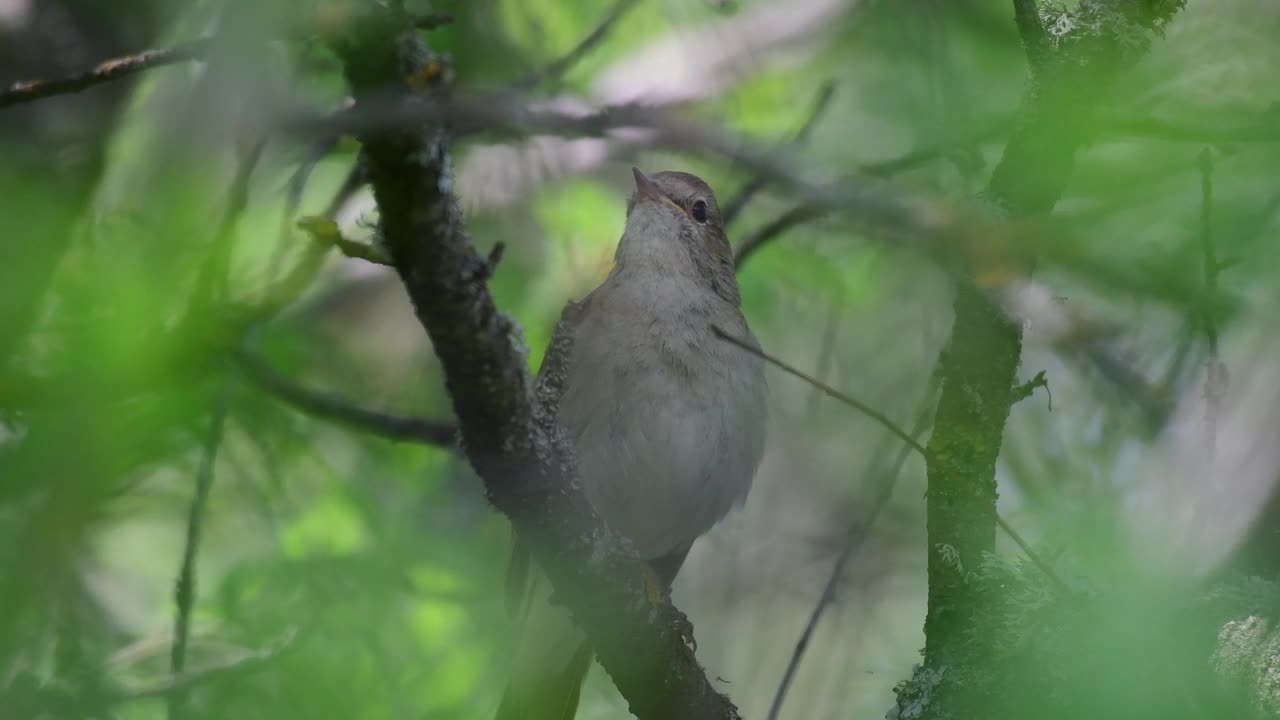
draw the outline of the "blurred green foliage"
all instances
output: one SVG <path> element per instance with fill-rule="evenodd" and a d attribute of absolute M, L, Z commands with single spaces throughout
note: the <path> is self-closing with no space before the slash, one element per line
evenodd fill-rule
<path fill-rule="evenodd" d="M 282 308 L 267 303 L 315 252 L 285 213 L 286 187 L 311 148 L 293 138 L 271 137 L 252 172 L 247 206 L 226 224 L 232 179 L 276 111 L 337 108 L 345 89 L 336 59 L 297 33 L 295 5 L 135 2 L 107 15 L 94 2 L 26 2 L 27 20 L 1 18 L 0 81 L 65 74 L 111 55 L 223 30 L 225 42 L 209 62 L 158 69 L 131 81 L 0 113 L 0 717 L 163 717 L 178 577 L 194 486 L 215 405 L 230 396 L 199 546 L 187 718 L 488 718 L 497 702 L 510 634 L 500 592 L 509 532 L 466 465 L 452 450 L 374 438 L 300 413 L 238 372 L 233 351 L 248 347 L 294 381 L 379 412 L 447 419 L 450 406 L 429 346 L 391 274 L 360 261 L 327 257 Z M 1099 320 L 1086 341 L 1028 340 L 1024 374 L 1048 368 L 1055 411 L 1035 396 L 1015 408 L 999 470 L 1003 504 L 1072 581 L 1091 610 L 1070 607 L 1021 559 L 996 558 L 976 576 L 993 600 L 972 630 L 993 648 L 993 674 L 972 679 L 974 708 L 997 714 L 1052 693 L 1093 703 L 1062 703 L 1078 716 L 1135 717 L 1188 711 L 1177 692 L 1220 700 L 1210 661 L 1223 623 L 1274 617 L 1274 594 L 1241 601 L 1230 563 L 1171 587 L 1137 581 L 1146 567 L 1126 511 L 1136 491 L 1165 493 L 1148 460 L 1162 451 L 1131 413 L 1139 379 L 1170 405 L 1201 393 L 1204 318 L 1166 300 L 1202 283 L 1198 154 L 1208 145 L 1216 160 L 1213 230 L 1227 291 L 1249 302 L 1222 330 L 1225 361 L 1261 393 L 1276 386 L 1266 360 L 1276 275 L 1278 120 L 1272 86 L 1280 14 L 1266 4 L 1194 2 L 1109 97 L 1107 118 L 1161 119 L 1197 130 L 1189 142 L 1104 119 L 1054 215 L 1083 255 L 1118 273 L 1099 280 L 1050 265 L 1040 272 L 1070 311 Z M 783 144 L 803 125 L 824 82 L 835 81 L 836 97 L 806 144 L 789 148 L 800 168 L 823 181 L 923 148 L 941 151 L 891 178 L 902 187 L 953 199 L 977 192 L 999 156 L 1009 119 L 1028 85 L 1008 1 L 642 1 L 545 95 L 616 101 L 608 73 L 678 89 L 693 113 L 765 144 Z M 750 717 L 761 717 L 847 529 L 865 505 L 882 430 L 782 376 L 770 376 L 777 428 L 750 505 L 697 547 L 675 593 L 699 628 L 700 655 Z M 899 419 L 915 411 L 949 327 L 949 279 L 937 266 L 840 217 L 813 221 L 772 242 L 739 272 L 745 311 L 767 347 Z M 630 167 L 686 169 L 707 179 L 724 201 L 750 178 L 725 158 L 673 154 L 624 143 L 538 144 L 505 156 L 485 137 L 457 147 L 458 187 L 480 250 L 504 241 L 507 253 L 490 285 L 500 305 L 519 320 L 535 368 L 563 302 L 586 293 L 607 271 L 622 224 Z M 901 487 L 850 569 L 828 632 L 815 640 L 783 717 L 880 717 L 918 656 L 923 596 L 922 470 L 910 463 Z M 438 4 L 456 20 L 426 37 L 453 59 L 459 92 L 503 87 L 572 48 L 610 8 L 603 0 L 487 0 Z M 1227 517 L 1233 530 L 1201 541 L 1255 550 L 1249 573 L 1274 574 L 1274 526 L 1263 496 L 1222 503 L 1187 538 Z M 346 142 L 320 160 L 301 198 L 301 214 L 324 212 L 356 157 Z M 789 207 L 793 199 L 771 187 L 730 231 L 737 240 Z M 599 673 L 587 691 L 581 717 L 620 717 L 624 707 Z M 337 217 L 351 235 L 372 238 L 376 212 L 360 194 Z M 1270 134 L 1262 143 L 1214 135 L 1242 127 Z M 227 272 L 200 277 L 229 245 Z M 1153 278 L 1149 291 L 1111 278 Z"/>

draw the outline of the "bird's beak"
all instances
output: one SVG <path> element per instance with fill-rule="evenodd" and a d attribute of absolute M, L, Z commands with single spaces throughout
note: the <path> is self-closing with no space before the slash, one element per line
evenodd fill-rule
<path fill-rule="evenodd" d="M 632 167 L 635 182 L 637 199 L 646 199 L 657 202 L 663 202 L 666 198 L 649 178 L 637 168 Z"/>

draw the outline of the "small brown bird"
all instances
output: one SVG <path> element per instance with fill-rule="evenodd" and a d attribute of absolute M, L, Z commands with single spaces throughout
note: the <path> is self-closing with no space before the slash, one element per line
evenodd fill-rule
<path fill-rule="evenodd" d="M 714 336 L 713 325 L 755 344 L 741 309 L 733 257 L 713 193 L 706 183 L 689 173 L 666 171 L 647 176 L 634 167 L 635 190 L 627 205 L 627 221 L 608 278 L 582 301 L 559 417 L 576 450 L 584 492 L 610 528 L 628 539 L 646 563 L 659 592 L 665 592 L 681 567 L 693 542 L 744 501 L 763 453 L 767 412 L 763 365 L 758 358 Z M 593 655 L 587 636 L 575 626 L 567 609 L 550 602 L 550 585 L 516 539 L 508 581 L 508 603 L 523 621 L 511 678 L 496 716 L 498 720 L 570 720 L 576 714 L 581 686 Z"/>

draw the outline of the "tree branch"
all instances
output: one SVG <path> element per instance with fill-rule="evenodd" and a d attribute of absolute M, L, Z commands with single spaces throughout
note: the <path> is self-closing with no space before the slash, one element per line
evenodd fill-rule
<path fill-rule="evenodd" d="M 595 28 L 589 33 L 575 46 L 565 54 L 538 70 L 533 71 L 513 84 L 513 90 L 531 90 L 548 81 L 557 81 L 571 68 L 576 64 L 601 42 L 607 38 L 614 25 L 638 4 L 639 0 L 616 0 L 608 12 Z"/>
<path fill-rule="evenodd" d="M 305 216 L 298 221 L 297 226 L 308 234 L 318 245 L 336 247 L 347 258 L 360 259 L 370 263 L 390 267 L 393 263 L 388 253 L 376 243 L 364 243 L 352 240 L 344 236 L 336 223 L 328 217 L 314 216 Z"/>
<path fill-rule="evenodd" d="M 551 378 L 533 387 L 514 323 L 498 310 L 483 281 L 489 264 L 473 247 L 451 188 L 448 138 L 438 122 L 412 129 L 363 129 L 361 135 L 387 247 L 416 312 L 440 360 L 468 456 L 495 506 L 508 516 L 550 578 L 557 595 L 591 639 L 599 660 L 641 720 L 673 718 L 735 719 L 737 708 L 713 688 L 681 635 L 678 611 L 667 601 L 655 608 L 645 597 L 642 566 L 600 520 L 576 481 L 576 460 L 552 410 L 538 403 L 555 386 Z M 358 105 L 389 91 L 400 100 L 416 92 L 403 79 L 434 57 L 395 9 L 368 4 L 358 20 L 327 39 L 341 59 Z M 571 342 L 572 313 L 567 312 L 551 348 L 558 353 Z"/>
<path fill-rule="evenodd" d="M 393 441 L 413 442 L 426 445 L 448 447 L 454 446 L 457 438 L 457 427 L 451 422 L 383 413 L 359 407 L 347 398 L 307 388 L 271 367 L 265 361 L 248 351 L 241 350 L 235 356 L 238 366 L 248 379 L 274 396 L 306 414 Z"/>
<path fill-rule="evenodd" d="M 712 330 L 717 337 L 759 358 L 793 376 L 802 380 L 821 392 L 869 417 L 906 443 L 907 448 L 916 452 L 928 463 L 938 462 L 944 459 L 937 456 L 929 448 L 920 444 L 917 438 L 919 430 L 909 434 L 880 411 L 828 385 L 780 359 L 749 344 L 718 327 L 713 325 Z M 993 505 L 991 510 L 992 522 L 1000 526 L 1029 558 L 1060 590 L 1069 595 L 1073 594 L 1071 590 L 1005 520 L 995 510 Z"/>
<path fill-rule="evenodd" d="M 722 212 L 722 223 L 726 228 L 737 218 L 754 196 L 768 184 L 771 179 L 769 175 L 761 173 L 756 175 L 725 203 Z M 793 147 L 804 144 L 829 106 L 835 90 L 835 82 L 829 79 L 821 87 L 808 117 L 789 144 Z"/>
<path fill-rule="evenodd" d="M 675 116 L 671 112 L 629 105 L 586 111 L 544 107 L 507 93 L 485 96 L 392 98 L 375 95 L 337 118 L 295 118 L 290 126 L 309 133 L 370 133 L 404 131 L 425 125 L 444 126 L 457 133 L 491 132 L 500 135 L 531 135 L 600 136 L 623 128 L 646 133 L 649 145 L 681 151 L 722 156 L 757 174 L 765 174 L 807 204 L 876 232 L 871 237 L 944 260 L 948 266 L 989 267 L 997 285 L 1024 277 L 1034 263 L 1051 264 L 1090 284 L 1141 290 L 1184 311 L 1199 309 L 1205 301 L 1225 309 L 1232 304 L 1229 298 L 1206 298 L 1201 284 L 1185 282 L 1173 268 L 1145 267 L 1139 272 L 1098 262 L 1081 252 L 1063 232 L 1024 218 L 1013 222 L 996 210 L 1010 208 L 1010 202 L 1029 202 L 1028 207 L 1044 205 L 1037 197 L 1061 192 L 1054 170 L 1061 171 L 1064 150 L 1056 140 L 1040 154 L 1019 144 L 1025 142 L 1025 130 L 1016 132 L 991 183 L 1010 190 L 1008 199 L 988 191 L 996 206 L 944 200 L 886 184 L 876 176 L 895 168 L 869 166 L 867 173 L 848 175 L 833 183 L 816 183 L 804 177 L 792 160 L 779 151 L 762 148 L 724 131 Z M 1079 114 L 1059 89 L 1053 102 L 1062 116 L 1045 119 L 1046 126 L 1081 148 L 1088 132 L 1068 119 Z M 1023 183 L 1001 176 L 1015 166 L 1028 168 L 1029 179 Z M 930 153 L 912 153 L 909 165 L 930 159 Z"/>
<path fill-rule="evenodd" d="M 1204 386 L 1206 449 L 1210 467 L 1215 456 L 1219 416 L 1227 388 L 1227 372 L 1219 354 L 1219 334 L 1215 309 L 1211 307 L 1202 312 L 1202 326 L 1208 347 L 1208 357 L 1206 363 L 1206 377 Z M 1211 149 L 1205 147 L 1200 154 L 1200 170 L 1202 202 L 1200 225 L 1200 240 L 1202 255 L 1202 268 L 1204 283 L 1207 292 L 1217 294 L 1220 274 L 1224 264 L 1218 259 L 1213 237 L 1213 158 Z"/>
<path fill-rule="evenodd" d="M 766 720 L 778 720 L 789 689 L 814 632 L 826 609 L 833 602 L 847 564 L 861 547 L 864 539 L 887 504 L 907 458 L 915 448 L 911 443 L 905 443 L 889 469 L 874 474 L 880 478 L 872 500 L 860 519 L 847 532 L 844 545 L 833 566 L 825 586 L 795 647 L 773 700 Z M 936 393 L 936 382 L 926 394 L 910 436 L 917 446 L 921 437 L 929 427 Z"/>
<path fill-rule="evenodd" d="M 803 380 L 827 395 L 855 409 L 874 420 L 923 456 L 927 457 L 927 450 L 918 441 L 885 415 L 871 406 L 828 385 L 780 359 L 753 346 L 713 324 L 710 328 L 717 337 Z"/>
<path fill-rule="evenodd" d="M 195 481 L 195 487 L 189 511 L 182 562 L 175 588 L 175 603 L 177 608 L 170 666 L 171 675 L 176 678 L 184 674 L 186 666 L 186 654 L 192 614 L 195 600 L 195 567 L 203 523 L 204 513 L 213 481 L 215 464 L 234 390 L 234 381 L 225 380 L 209 419 L 209 425 Z M 180 720 L 185 711 L 185 692 L 176 692 L 168 696 L 167 711 L 169 720 Z"/>
<path fill-rule="evenodd" d="M 744 238 L 737 246 L 735 254 L 735 266 L 739 268 L 764 245 L 795 226 L 820 217 L 826 213 L 820 208 L 810 205 L 801 204 L 790 209 Z"/>
<path fill-rule="evenodd" d="M 97 717 L 104 710 L 120 705 L 143 700 L 168 699 L 188 693 L 192 690 L 256 671 L 280 656 L 294 640 L 296 632 L 290 628 L 282 637 L 263 649 L 246 651 L 238 657 L 186 671 L 149 684 L 122 687 L 94 688 L 88 691 L 63 682 L 54 682 L 39 688 L 26 697 L 9 692 L 0 694 L 0 702 L 22 717 Z"/>
<path fill-rule="evenodd" d="M 14 82 L 6 91 L 0 93 L 0 109 L 57 95 L 79 92 L 97 85 L 117 80 L 149 69 L 204 58 L 212 43 L 212 38 L 201 38 L 166 49 L 150 49 L 134 54 L 103 61 L 89 70 L 65 78 Z"/>

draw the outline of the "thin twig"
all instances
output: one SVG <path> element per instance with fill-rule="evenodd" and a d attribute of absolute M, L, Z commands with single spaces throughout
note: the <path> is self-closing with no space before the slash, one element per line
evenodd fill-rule
<path fill-rule="evenodd" d="M 95 688 L 88 692 L 71 684 L 55 681 L 39 689 L 36 695 L 27 702 L 35 709 L 34 716 L 93 716 L 118 705 L 145 700 L 166 699 L 185 694 L 194 689 L 257 670 L 286 651 L 297 635 L 296 630 L 291 628 L 267 648 L 248 651 L 235 658 L 189 670 L 150 684 L 119 688 L 113 687 Z M 0 701 L 11 700 L 0 696 Z"/>
<path fill-rule="evenodd" d="M 247 378 L 276 397 L 307 414 L 394 441 L 411 442 L 432 446 L 449 447 L 454 446 L 457 435 L 456 426 L 450 422 L 378 412 L 359 407 L 346 398 L 304 387 L 282 373 L 270 367 L 266 362 L 246 350 L 235 354 L 236 362 Z"/>
<path fill-rule="evenodd" d="M 818 354 L 818 362 L 814 372 L 816 378 L 826 379 L 834 358 L 836 341 L 840 327 L 842 314 L 845 307 L 843 289 L 837 288 L 832 291 L 821 343 Z M 807 405 L 807 411 L 809 415 L 815 414 L 821 398 L 821 392 L 816 388 L 812 388 Z"/>
<path fill-rule="evenodd" d="M 1058 589 L 1066 597 L 1071 598 L 1076 597 L 1076 593 L 1053 571 L 1051 567 L 1034 552 L 1029 545 L 1020 535 L 998 512 L 993 510 L 992 513 L 997 524 L 1006 533 L 1031 561 Z"/>
<path fill-rule="evenodd" d="M 284 642 L 268 649 L 249 653 L 233 660 L 184 672 L 152 685 L 143 686 L 122 691 L 106 698 L 107 704 L 111 705 L 164 697 L 169 698 L 179 695 L 184 695 L 194 688 L 204 686 L 232 676 L 255 670 L 277 657 L 292 640 L 292 632 Z"/>
<path fill-rule="evenodd" d="M 170 666 L 171 676 L 181 677 L 185 670 L 190 627 L 196 592 L 195 569 L 205 510 L 213 481 L 215 464 L 234 390 L 234 380 L 225 380 L 210 418 L 199 467 L 196 474 L 194 494 L 189 508 L 183 557 L 175 589 L 176 616 Z M 169 695 L 168 720 L 180 720 L 185 706 L 185 693 L 179 692 Z"/>
<path fill-rule="evenodd" d="M 814 205 L 802 204 L 791 208 L 743 239 L 737 246 L 735 254 L 735 265 L 739 267 L 758 250 L 770 241 L 780 236 L 791 228 L 827 214 L 825 209 Z"/>
<path fill-rule="evenodd" d="M 1211 465 L 1215 453 L 1219 408 L 1225 390 L 1226 373 L 1219 354 L 1219 337 L 1214 308 L 1206 307 L 1203 312 L 1202 321 L 1209 352 L 1204 390 L 1206 433 L 1206 455 Z M 1199 158 L 1202 198 L 1200 237 L 1203 260 L 1203 275 L 1206 291 L 1216 294 L 1218 290 L 1218 278 L 1222 265 L 1216 255 L 1212 233 L 1213 179 L 1213 161 L 1211 148 L 1204 148 Z"/>
<path fill-rule="evenodd" d="M 739 216 L 753 197 L 768 184 L 771 178 L 767 174 L 761 173 L 756 175 L 725 203 L 721 213 L 723 226 L 727 227 Z M 827 80 L 821 87 L 808 117 L 789 143 L 791 147 L 803 145 L 829 106 L 835 90 L 835 80 Z"/>
<path fill-rule="evenodd" d="M 226 206 L 212 242 L 210 253 L 200 270 L 195 283 L 195 293 L 190 307 L 194 310 L 204 308 L 228 296 L 229 275 L 236 227 L 248 204 L 251 179 L 261 157 L 267 141 L 267 134 L 260 134 L 239 158 L 234 176 L 228 189 Z"/>
<path fill-rule="evenodd" d="M 906 459 L 913 449 L 911 445 L 904 444 L 888 471 L 878 474 L 881 479 L 877 491 L 860 522 L 855 523 L 848 532 L 841 553 L 837 558 L 822 592 L 796 645 L 770 707 L 766 720 L 777 720 L 800 663 L 822 616 L 834 599 L 846 566 L 857 550 L 862 547 L 862 540 L 873 526 L 890 498 Z M 929 427 L 934 399 L 939 382 L 935 379 L 926 393 L 912 432 L 912 437 L 917 442 Z"/>
<path fill-rule="evenodd" d="M 389 267 L 393 266 L 392 259 L 383 247 L 375 242 L 366 243 L 352 240 L 344 236 L 335 221 L 325 217 L 317 216 L 308 216 L 300 219 L 297 225 L 311 236 L 316 243 L 325 246 L 335 247 L 347 257 Z"/>
<path fill-rule="evenodd" d="M 1052 413 L 1052 396 L 1047 379 L 1046 371 L 1041 370 L 1031 379 L 1014 387 L 1011 392 L 1010 401 L 1011 406 L 1024 400 L 1032 396 L 1036 388 L 1043 388 L 1048 398 L 1048 409 Z"/>
<path fill-rule="evenodd" d="M 880 424 L 918 453 L 927 461 L 931 461 L 933 457 L 926 448 L 885 415 L 864 403 L 818 380 L 789 364 L 728 333 L 713 324 L 711 328 L 715 335 L 747 352 L 760 358 L 784 371 L 809 383 L 831 397 L 857 410 Z M 997 512 L 995 516 L 997 524 L 1006 532 L 1036 566 L 1067 596 L 1074 596 L 1074 592 L 1057 575 L 1030 547 L 1020 536 Z"/>
<path fill-rule="evenodd" d="M 780 236 L 797 225 L 817 219 L 836 209 L 812 203 L 802 203 L 791 208 L 756 230 L 737 244 L 735 261 L 739 266 L 764 245 Z M 920 148 L 891 159 L 863 164 L 859 168 L 857 174 L 867 177 L 884 178 L 906 171 L 945 156 L 949 150 L 959 146 L 955 143 L 947 143 Z M 971 145 L 994 136 L 1009 125 L 1010 120 L 1002 119 L 988 124 L 964 140 Z M 737 195 L 725 206 L 731 208 L 736 201 L 744 205 L 749 196 L 740 201 Z M 742 190 L 741 196 L 752 188 L 749 184 Z"/>
<path fill-rule="evenodd" d="M 323 266 L 327 254 L 333 245 L 314 241 L 314 235 L 312 241 L 305 245 L 298 260 L 292 269 L 281 279 L 268 288 L 259 308 L 258 321 L 262 322 L 299 297 L 310 285 Z M 363 163 L 357 159 L 350 169 L 328 204 L 323 218 L 337 228 L 335 220 L 338 214 L 366 182 L 367 176 Z M 282 257 L 287 248 L 287 240 L 291 238 L 291 231 L 294 225 L 295 208 L 287 208 L 282 219 L 281 241 L 276 258 Z M 281 264 L 273 259 L 273 267 Z"/>
<path fill-rule="evenodd" d="M 366 185 L 368 178 L 367 170 L 361 160 L 357 159 L 352 165 L 344 179 L 326 207 L 325 216 L 334 220 L 351 199 Z"/>
<path fill-rule="evenodd" d="M 89 70 L 63 78 L 14 82 L 6 91 L 0 93 L 0 109 L 57 95 L 74 93 L 156 67 L 203 59 L 211 47 L 212 38 L 205 37 L 165 49 L 150 49 L 134 54 L 103 61 Z"/>
<path fill-rule="evenodd" d="M 515 90 L 530 90 L 548 81 L 557 81 L 571 68 L 607 37 L 614 25 L 626 15 L 632 8 L 638 4 L 639 0 L 617 0 L 597 26 L 575 46 L 565 54 L 540 69 L 531 72 L 512 85 Z"/>
<path fill-rule="evenodd" d="M 284 213 L 286 224 L 290 223 L 300 205 L 306 187 L 315 168 L 338 144 L 339 138 L 331 136 L 319 138 L 309 145 L 302 160 L 290 178 L 287 184 Z"/>
<path fill-rule="evenodd" d="M 1185 121 L 1177 122 L 1161 118 L 1142 115 L 1124 115 L 1103 112 L 1099 125 L 1104 137 L 1129 137 L 1170 142 L 1205 143 L 1217 146 L 1228 145 L 1235 143 L 1268 143 L 1280 141 L 1280 124 L 1263 118 L 1244 124 L 1218 125 L 1199 125 Z"/>
<path fill-rule="evenodd" d="M 710 327 L 719 338 L 809 383 L 831 397 L 855 409 L 874 420 L 898 437 L 923 456 L 928 456 L 927 450 L 908 433 L 882 413 L 868 405 L 830 386 L 777 358 L 725 331 L 715 324 Z"/>

